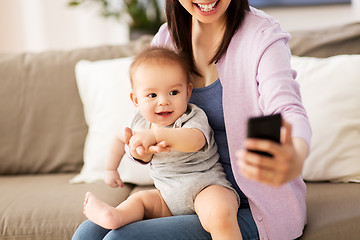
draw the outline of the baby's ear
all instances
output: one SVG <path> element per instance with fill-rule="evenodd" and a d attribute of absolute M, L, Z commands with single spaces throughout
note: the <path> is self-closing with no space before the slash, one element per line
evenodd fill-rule
<path fill-rule="evenodd" d="M 135 107 L 138 107 L 138 100 L 135 94 L 136 93 L 131 92 L 130 94 L 130 98 L 133 103 Z"/>
<path fill-rule="evenodd" d="M 192 83 L 189 83 L 188 86 L 188 101 L 190 99 L 192 92 L 193 87 Z"/>

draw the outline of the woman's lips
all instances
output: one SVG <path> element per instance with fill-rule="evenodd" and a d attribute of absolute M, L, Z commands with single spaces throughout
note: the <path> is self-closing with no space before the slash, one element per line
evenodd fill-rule
<path fill-rule="evenodd" d="M 200 11 L 204 13 L 208 13 L 212 11 L 216 10 L 216 8 L 218 1 L 215 1 L 211 3 L 196 3 L 196 5 Z"/>

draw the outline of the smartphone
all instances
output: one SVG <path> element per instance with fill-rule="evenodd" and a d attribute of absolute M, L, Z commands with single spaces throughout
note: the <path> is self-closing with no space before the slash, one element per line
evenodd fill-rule
<path fill-rule="evenodd" d="M 275 115 L 270 115 L 257 117 L 253 117 L 248 119 L 247 130 L 247 137 L 250 138 L 266 139 L 280 143 L 280 132 L 282 123 L 282 119 L 281 114 L 273 114 Z M 272 156 L 272 155 L 266 152 L 248 150 L 250 151 L 267 156 L 273 157 Z"/>

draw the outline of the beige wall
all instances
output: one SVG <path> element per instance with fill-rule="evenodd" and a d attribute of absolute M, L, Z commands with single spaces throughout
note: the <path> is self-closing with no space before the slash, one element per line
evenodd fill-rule
<path fill-rule="evenodd" d="M 0 50 L 3 46 L 7 46 L 10 50 L 16 47 L 16 46 L 20 46 L 24 45 L 24 33 L 20 30 L 23 29 L 22 21 L 21 23 L 18 19 L 19 13 L 15 7 L 12 7 L 16 4 L 18 4 L 19 0 L 5 1 L 7 0 L 0 0 Z"/>
<path fill-rule="evenodd" d="M 67 0 L 0 0 L 0 51 L 10 51 L 14 52 L 25 51 L 40 51 L 52 49 L 68 49 L 82 47 L 94 46 L 104 44 L 116 44 L 128 41 L 128 26 L 124 23 L 120 23 L 113 19 L 105 19 L 99 15 L 97 7 L 94 5 L 82 6 L 71 8 L 67 6 Z"/>
<path fill-rule="evenodd" d="M 117 22 L 111 19 L 105 19 L 99 16 L 98 10 L 95 5 L 71 8 L 67 6 L 68 0 L 0 0 L 0 51 L 9 51 L 13 52 L 30 51 L 42 51 L 52 49 L 69 49 L 81 47 L 95 46 L 105 44 L 114 44 L 123 43 L 128 41 L 128 28 L 126 24 Z M 285 30 L 289 31 L 303 29 L 314 29 L 356 21 L 360 21 L 360 10 L 356 10 L 350 4 L 341 5 L 305 7 L 269 8 L 263 9 L 264 11 L 278 19 Z M 360 9 L 360 0 L 355 0 L 358 4 L 358 9 Z"/>

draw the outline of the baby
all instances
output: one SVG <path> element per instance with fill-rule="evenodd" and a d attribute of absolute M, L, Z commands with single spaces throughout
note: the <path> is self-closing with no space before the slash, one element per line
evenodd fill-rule
<path fill-rule="evenodd" d="M 163 48 L 150 48 L 136 56 L 130 68 L 130 76 L 132 88 L 130 95 L 131 100 L 138 110 L 129 129 L 119 131 L 113 142 L 110 155 L 106 164 L 105 182 L 113 187 L 124 186 L 117 170 L 125 150 L 137 160 L 146 163 L 150 162 L 150 173 L 155 185 L 156 189 L 137 192 L 129 197 L 116 208 L 110 206 L 96 198 L 92 193 L 87 193 L 84 205 L 84 212 L 88 219 L 106 229 L 116 229 L 133 222 L 145 219 L 196 213 L 204 229 L 210 233 L 213 239 L 242 239 L 237 220 L 237 213 L 239 205 L 239 196 L 227 180 L 221 165 L 218 161 L 219 157 L 212 130 L 208 123 L 206 115 L 200 108 L 188 103 L 192 90 L 190 80 L 188 63 L 180 55 L 169 49 Z"/>

